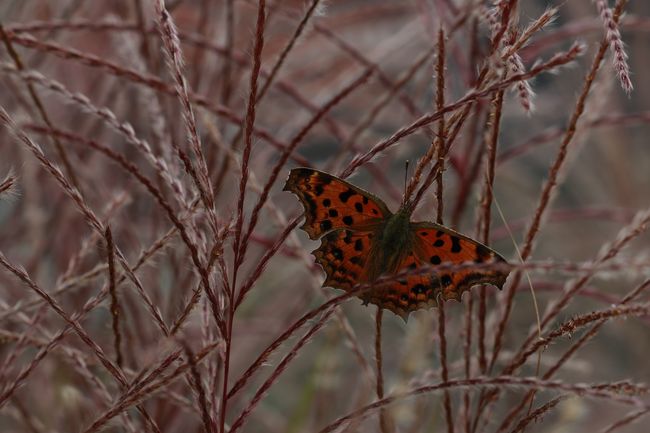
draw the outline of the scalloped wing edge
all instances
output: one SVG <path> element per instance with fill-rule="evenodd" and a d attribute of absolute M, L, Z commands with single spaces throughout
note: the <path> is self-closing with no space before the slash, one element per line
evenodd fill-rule
<path fill-rule="evenodd" d="M 313 210 L 316 206 L 312 199 L 306 196 L 297 186 L 297 177 L 305 177 L 304 172 L 316 173 L 322 176 L 341 183 L 350 189 L 363 196 L 366 196 L 375 202 L 383 214 L 381 218 L 386 218 L 392 214 L 384 202 L 373 194 L 346 181 L 337 177 L 322 171 L 306 167 L 296 167 L 291 170 L 282 191 L 288 191 L 294 193 L 298 198 L 305 210 L 303 214 L 305 218 L 304 223 L 299 228 L 305 231 L 312 240 L 317 240 L 322 236 L 334 230 L 333 229 L 323 233 L 319 236 L 309 227 L 314 224 L 314 219 L 310 213 L 306 211 L 308 209 Z"/>

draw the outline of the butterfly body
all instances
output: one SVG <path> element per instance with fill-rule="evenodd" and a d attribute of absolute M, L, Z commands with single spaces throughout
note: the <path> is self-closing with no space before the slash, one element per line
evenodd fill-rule
<path fill-rule="evenodd" d="M 360 284 L 371 284 L 370 288 L 358 296 L 366 303 L 372 303 L 389 310 L 405 319 L 413 310 L 436 306 L 440 300 L 460 299 L 462 293 L 477 284 L 489 283 L 501 288 L 507 278 L 508 272 L 495 269 L 470 267 L 459 270 L 437 270 L 436 265 L 506 262 L 499 254 L 478 242 L 439 224 L 428 222 L 410 222 L 413 205 L 408 202 L 393 214 L 381 200 L 369 193 L 332 175 L 309 168 L 292 169 L 284 189 L 297 195 L 305 209 L 305 222 L 301 228 L 306 231 L 311 239 L 321 239 L 321 245 L 312 253 L 328 275 L 322 285 L 350 291 Z"/>
<path fill-rule="evenodd" d="M 383 274 L 392 273 L 397 271 L 401 262 L 412 248 L 413 242 L 413 237 L 409 229 L 410 223 L 410 213 L 401 209 L 398 212 L 387 217 L 385 221 L 374 233 L 374 237 L 376 240 L 370 250 L 368 258 L 368 280 L 374 280 Z"/>

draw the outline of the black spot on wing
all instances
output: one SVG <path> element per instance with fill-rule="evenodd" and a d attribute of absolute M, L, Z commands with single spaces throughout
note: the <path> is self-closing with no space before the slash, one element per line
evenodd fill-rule
<path fill-rule="evenodd" d="M 331 200 L 327 198 L 323 200 L 323 204 L 326 208 L 327 207 L 331 206 Z"/>
<path fill-rule="evenodd" d="M 326 219 L 327 220 L 323 220 L 320 224 L 320 229 L 323 231 L 329 231 L 333 226 L 332 222 L 330 220 Z"/>
<path fill-rule="evenodd" d="M 314 188 L 314 192 L 316 196 L 319 196 L 323 194 L 324 190 L 323 186 L 319 184 L 317 184 Z"/>
<path fill-rule="evenodd" d="M 461 250 L 460 240 L 457 236 L 453 236 L 452 234 L 451 239 L 452 243 L 451 252 L 455 253 L 459 253 Z"/>
<path fill-rule="evenodd" d="M 312 170 L 304 168 L 298 168 L 291 171 L 291 172 L 292 177 L 294 175 L 300 179 L 307 179 L 311 177 L 314 172 Z"/>
<path fill-rule="evenodd" d="M 312 213 L 313 213 L 316 211 L 317 207 L 317 203 L 308 195 L 303 195 L 304 200 L 307 205 L 307 206 Z"/>
<path fill-rule="evenodd" d="M 363 251 L 363 242 L 361 239 L 357 239 L 355 242 L 354 249 L 357 251 Z"/>
<path fill-rule="evenodd" d="M 333 256 L 338 260 L 342 260 L 344 256 L 342 250 L 338 248 L 336 248 L 332 250 L 332 252 Z"/>
<path fill-rule="evenodd" d="M 440 239 L 437 239 L 433 244 L 434 247 L 440 247 L 444 246 L 445 243 L 444 240 Z"/>
<path fill-rule="evenodd" d="M 343 223 L 349 226 L 350 225 L 352 225 L 354 221 L 352 217 L 348 215 L 342 218 Z"/>
<path fill-rule="evenodd" d="M 431 264 L 437 265 L 441 263 L 441 258 L 437 255 L 432 255 L 430 259 Z"/>
<path fill-rule="evenodd" d="M 344 203 L 346 203 L 351 196 L 356 195 L 356 192 L 353 190 L 349 188 L 349 189 L 339 194 L 339 196 L 340 200 Z"/>
<path fill-rule="evenodd" d="M 363 207 L 361 203 L 360 202 L 356 202 L 354 206 L 356 211 L 360 213 L 363 212 Z"/>
<path fill-rule="evenodd" d="M 338 216 L 338 211 L 335 209 L 329 209 L 328 213 L 330 217 L 332 217 L 333 218 Z"/>
<path fill-rule="evenodd" d="M 486 247 L 480 244 L 476 244 L 475 249 L 476 247 L 476 257 L 475 262 L 477 263 L 481 263 L 490 260 L 492 257 L 492 252 Z"/>
<path fill-rule="evenodd" d="M 417 295 L 420 294 L 424 294 L 427 290 L 427 288 L 422 284 L 418 284 L 414 286 L 411 289 L 412 292 Z"/>
<path fill-rule="evenodd" d="M 450 276 L 448 275 L 444 275 L 440 277 L 440 284 L 443 286 L 447 286 L 451 284 L 452 282 L 452 280 Z"/>
<path fill-rule="evenodd" d="M 350 257 L 350 262 L 356 265 L 361 265 L 362 263 L 362 258 L 359 256 L 355 256 L 351 258 Z"/>

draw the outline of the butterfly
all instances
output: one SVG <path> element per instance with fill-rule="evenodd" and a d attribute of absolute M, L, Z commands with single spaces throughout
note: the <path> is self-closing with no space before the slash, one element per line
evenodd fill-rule
<path fill-rule="evenodd" d="M 283 189 L 297 195 L 304 208 L 305 222 L 301 227 L 313 241 L 321 238 L 321 245 L 312 253 L 327 275 L 323 285 L 351 292 L 358 284 L 370 284 L 370 288 L 359 295 L 364 304 L 371 303 L 397 314 L 406 321 L 411 311 L 437 306 L 439 298 L 460 300 L 463 292 L 478 284 L 492 284 L 501 289 L 508 275 L 507 271 L 486 267 L 466 267 L 456 270 L 436 271 L 436 265 L 469 263 L 506 263 L 505 259 L 489 247 L 439 224 L 431 222 L 410 222 L 413 205 L 405 202 L 395 214 L 379 198 L 333 175 L 309 168 L 294 168 Z M 398 274 L 398 278 L 374 285 L 379 277 Z M 428 272 L 414 271 L 428 265 Z"/>

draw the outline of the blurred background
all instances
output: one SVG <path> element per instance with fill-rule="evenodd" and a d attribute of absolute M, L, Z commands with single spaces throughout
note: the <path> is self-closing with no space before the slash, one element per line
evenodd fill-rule
<path fill-rule="evenodd" d="M 267 1 L 255 121 L 244 211 L 245 228 L 267 183 L 270 195 L 248 240 L 246 258 L 237 270 L 239 284 L 250 282 L 250 290 L 235 313 L 229 344 L 210 351 L 195 367 L 207 400 L 201 403 L 195 376 L 185 375 L 149 393 L 105 424 L 92 426 L 128 389 L 178 348 L 184 348 L 167 372 L 213 341 L 224 344 L 205 295 L 182 315 L 200 282 L 186 246 L 150 188 L 125 165 L 147 179 L 186 226 L 202 261 L 215 260 L 209 276 L 225 318 L 228 310 L 225 281 L 233 281 L 233 250 L 244 144 L 242 130 L 246 116 L 256 38 L 258 2 L 246 0 L 166 0 L 165 7 L 177 29 L 184 78 L 215 200 L 212 213 L 201 206 L 196 183 L 174 149 L 184 149 L 195 166 L 202 167 L 188 140 L 185 109 L 161 34 L 155 1 L 7 0 L 0 2 L 0 105 L 15 125 L 0 128 L 0 199 L 0 251 L 7 262 L 0 274 L 0 430 L 9 432 L 122 431 L 196 432 L 219 425 L 225 356 L 229 357 L 229 385 L 234 384 L 257 357 L 301 316 L 342 292 L 321 286 L 325 275 L 309 253 L 320 244 L 297 229 L 282 237 L 287 224 L 303 212 L 295 196 L 281 190 L 290 168 L 304 164 L 339 175 L 354 159 L 424 114 L 436 111 L 436 64 L 439 28 L 445 31 L 445 104 L 451 104 L 470 92 L 483 65 L 498 71 L 503 65 L 486 62 L 491 40 L 490 13 L 506 3 L 469 0 Z M 634 216 L 650 207 L 650 106 L 650 83 L 642 78 L 650 60 L 650 3 L 632 0 L 626 4 L 620 28 L 634 88 L 629 95 L 621 88 L 609 49 L 596 76 L 529 260 L 557 264 L 530 274 L 541 313 L 575 276 L 559 266 L 593 261 L 630 226 L 639 230 L 614 259 L 612 268 L 596 272 L 546 330 L 579 315 L 609 308 L 648 278 L 648 235 L 635 225 Z M 493 206 L 490 246 L 516 264 L 515 241 L 520 247 L 540 200 L 540 194 L 605 31 L 596 1 L 517 1 L 509 24 L 520 33 L 550 8 L 557 8 L 553 21 L 541 29 L 518 51 L 525 71 L 580 42 L 586 44 L 582 55 L 567 65 L 541 73 L 530 81 L 529 110 L 514 85 L 505 92 L 497 147 L 493 193 L 506 221 Z M 375 399 L 375 305 L 363 306 L 357 298 L 342 303 L 259 397 L 239 429 L 248 432 L 317 432 Z M 650 380 L 648 315 L 610 320 L 551 377 L 569 384 Z M 492 94 L 477 100 L 448 154 L 444 174 L 444 223 L 475 238 L 483 188 Z M 386 311 L 382 326 L 384 388 L 386 395 L 441 381 L 437 311 L 421 309 L 406 322 Z M 382 198 L 394 212 L 402 200 L 406 160 L 414 167 L 431 146 L 435 122 L 380 152 L 348 180 Z M 635 407 L 566 393 L 567 398 L 524 428 L 530 432 L 605 431 Z M 481 387 L 470 387 L 466 406 L 464 390 L 450 391 L 454 431 L 514 431 L 527 409 L 502 426 L 527 389 L 509 388 L 477 419 Z M 478 376 L 478 292 L 477 287 L 460 302 L 448 302 L 445 309 L 449 378 L 463 379 L 468 313 L 472 307 L 471 377 Z M 384 431 L 421 432 L 447 429 L 442 392 L 431 392 L 390 405 Z M 488 375 L 497 376 L 536 325 L 534 305 L 526 278 L 520 280 L 495 367 Z M 272 354 L 227 405 L 225 425 L 235 424 L 258 390 L 314 322 L 309 322 Z M 122 385 L 101 358 L 117 363 L 115 319 L 108 294 L 110 246 L 83 208 L 111 229 L 115 249 L 134 270 L 141 289 L 117 265 Z M 487 287 L 486 350 L 491 353 L 506 294 Z M 66 328 L 66 321 L 10 268 L 20 269 L 70 317 L 74 315 L 92 344 Z M 541 354 L 541 373 L 555 364 L 588 328 L 580 328 L 576 335 L 557 338 Z M 436 201 L 431 187 L 415 214 L 415 220 L 435 220 Z M 377 412 L 339 431 L 380 432 Z M 615 431 L 646 432 L 650 418 L 642 416 Z M 272 169 L 297 136 L 297 146 L 275 179 Z M 540 390 L 533 404 L 533 410 L 563 393 Z M 515 375 L 537 377 L 535 355 Z M 27 144 L 25 136 L 43 150 L 43 158 Z M 648 397 L 635 397 L 643 409 L 650 404 Z M 297 135 L 317 116 L 303 137 Z M 634 301 L 649 302 L 647 292 Z"/>

